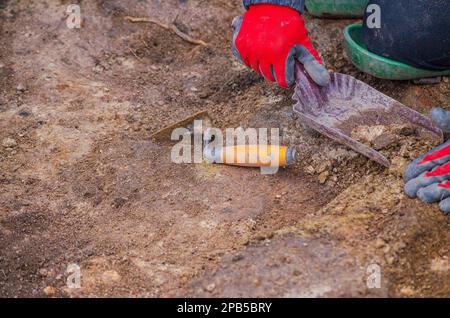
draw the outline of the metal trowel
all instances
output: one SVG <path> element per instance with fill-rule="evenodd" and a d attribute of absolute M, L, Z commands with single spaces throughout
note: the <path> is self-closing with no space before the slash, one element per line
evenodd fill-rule
<path fill-rule="evenodd" d="M 192 115 L 184 118 L 163 128 L 150 136 L 151 140 L 158 142 L 164 142 L 171 141 L 171 135 L 174 130 L 178 128 L 187 128 L 188 134 L 192 134 L 194 131 L 194 123 L 197 119 L 202 121 L 202 128 L 208 128 L 212 126 L 212 120 L 210 116 L 206 110 L 203 110 Z"/>
<path fill-rule="evenodd" d="M 419 136 L 442 140 L 443 132 L 434 124 L 432 120 L 380 92 L 368 85 L 348 75 L 332 72 L 329 87 L 319 87 L 304 70 L 302 66 L 297 63 L 296 68 L 296 84 L 294 96 L 295 101 L 294 110 L 299 115 L 302 122 L 324 135 L 346 146 L 386 167 L 390 167 L 390 161 L 378 151 L 356 140 L 351 137 L 352 131 L 361 126 L 404 124 L 411 124 L 417 127 Z"/>

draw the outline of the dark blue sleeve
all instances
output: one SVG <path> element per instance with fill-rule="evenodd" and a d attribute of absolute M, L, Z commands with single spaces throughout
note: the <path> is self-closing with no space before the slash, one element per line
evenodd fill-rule
<path fill-rule="evenodd" d="M 287 6 L 292 8 L 302 13 L 304 12 L 305 0 L 244 0 L 243 2 L 246 9 L 251 5 L 256 4 L 271 4 Z"/>
<path fill-rule="evenodd" d="M 369 26 L 368 22 L 372 13 L 366 11 L 364 19 L 364 41 L 369 51 L 378 55 L 413 66 L 417 68 L 432 70 L 450 70 L 450 0 L 438 0 L 416 1 L 404 0 L 400 1 L 384 0 L 371 0 L 367 3 L 378 5 L 381 11 L 381 24 L 379 28 Z"/>

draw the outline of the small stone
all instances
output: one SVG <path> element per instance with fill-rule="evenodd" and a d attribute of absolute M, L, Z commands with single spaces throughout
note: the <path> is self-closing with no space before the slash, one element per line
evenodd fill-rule
<path fill-rule="evenodd" d="M 17 92 L 23 92 L 27 90 L 25 89 L 27 89 L 25 85 L 21 83 L 20 82 L 16 88 Z"/>
<path fill-rule="evenodd" d="M 93 72 L 98 73 L 100 73 L 104 71 L 105 69 L 102 65 L 98 64 L 93 67 Z"/>
<path fill-rule="evenodd" d="M 385 241 L 379 238 L 379 239 L 376 240 L 375 244 L 376 248 L 383 248 L 385 244 Z"/>
<path fill-rule="evenodd" d="M 285 258 L 283 259 L 285 263 L 289 264 L 292 263 L 292 258 L 288 256 L 285 256 L 287 257 L 283 257 Z"/>
<path fill-rule="evenodd" d="M 327 180 L 330 174 L 330 172 L 329 171 L 325 171 L 320 174 L 318 180 L 319 178 L 319 183 L 322 184 L 326 183 Z"/>
<path fill-rule="evenodd" d="M 316 170 L 316 172 L 320 174 L 320 173 L 324 172 L 332 167 L 332 163 L 330 161 L 326 160 L 327 161 L 322 161 L 315 170 Z"/>
<path fill-rule="evenodd" d="M 210 283 L 212 284 L 208 284 L 205 289 L 207 290 L 205 291 L 212 292 L 214 291 L 216 287 L 215 283 Z"/>
<path fill-rule="evenodd" d="M 3 147 L 8 148 L 12 148 L 16 146 L 17 146 L 17 142 L 13 139 L 8 137 L 8 138 L 3 139 L 2 143 Z"/>
<path fill-rule="evenodd" d="M 44 277 L 48 276 L 48 270 L 44 268 L 43 268 L 39 270 L 39 275 L 43 276 Z"/>
<path fill-rule="evenodd" d="M 56 291 L 56 289 L 55 288 L 51 286 L 48 286 L 43 289 L 44 294 L 48 296 L 52 296 L 55 295 Z"/>
<path fill-rule="evenodd" d="M 30 112 L 23 110 L 19 112 L 19 116 L 24 117 L 29 117 L 31 115 Z"/>
<path fill-rule="evenodd" d="M 395 243 L 393 247 L 394 251 L 397 252 L 402 251 L 405 247 L 406 249 L 406 244 L 402 241 Z"/>
<path fill-rule="evenodd" d="M 437 272 L 445 273 L 450 271 L 450 260 L 445 258 L 435 258 L 437 259 L 433 259 L 430 266 L 432 271 Z"/>
<path fill-rule="evenodd" d="M 314 174 L 315 172 L 315 170 L 313 166 L 310 165 L 306 167 L 305 170 L 308 174 Z"/>
<path fill-rule="evenodd" d="M 255 236 L 255 240 L 259 241 L 263 241 L 266 240 L 267 236 L 266 238 L 266 235 L 264 235 L 260 234 L 262 235 L 257 235 Z"/>
<path fill-rule="evenodd" d="M 387 258 L 386 256 L 386 260 L 389 265 L 393 265 L 395 261 L 395 258 L 392 256 L 388 256 Z"/>
<path fill-rule="evenodd" d="M 414 289 L 408 286 L 404 287 L 402 287 L 400 291 L 401 294 L 408 297 L 414 296 L 415 292 Z"/>
<path fill-rule="evenodd" d="M 376 150 L 381 150 L 385 149 L 394 144 L 397 140 L 397 138 L 393 135 L 389 133 L 384 133 L 379 136 L 376 137 L 373 141 L 373 148 Z"/>
<path fill-rule="evenodd" d="M 403 136 L 410 136 L 415 135 L 417 134 L 417 130 L 415 126 L 410 124 L 404 124 L 396 127 L 395 128 L 393 131 L 395 134 Z"/>
<path fill-rule="evenodd" d="M 385 132 L 386 128 L 386 127 L 381 125 L 378 125 L 374 126 L 359 126 L 353 129 L 351 133 L 351 138 L 363 143 L 367 145 L 370 145 L 376 138 L 380 136 Z"/>
<path fill-rule="evenodd" d="M 116 282 L 120 280 L 121 278 L 121 277 L 117 272 L 113 270 L 108 270 L 110 271 L 105 271 L 102 275 L 102 280 L 107 283 Z"/>

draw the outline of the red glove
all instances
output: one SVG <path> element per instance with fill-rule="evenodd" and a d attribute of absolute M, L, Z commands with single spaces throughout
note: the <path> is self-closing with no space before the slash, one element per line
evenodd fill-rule
<path fill-rule="evenodd" d="M 330 78 L 329 74 L 311 43 L 301 14 L 296 10 L 286 6 L 267 4 L 257 4 L 250 6 L 244 17 L 238 17 L 233 22 L 234 31 L 233 44 L 233 54 L 241 61 L 272 82 L 276 82 L 283 87 L 291 86 L 294 82 L 294 68 L 296 60 L 302 63 L 308 73 L 315 82 L 322 86 L 328 85 Z"/>

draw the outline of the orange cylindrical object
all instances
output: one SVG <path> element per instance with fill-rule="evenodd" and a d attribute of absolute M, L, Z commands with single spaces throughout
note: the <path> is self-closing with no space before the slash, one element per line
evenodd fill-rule
<path fill-rule="evenodd" d="M 223 164 L 247 167 L 269 167 L 275 165 L 283 167 L 288 164 L 287 157 L 288 147 L 284 146 L 277 146 L 245 145 L 240 145 L 236 146 L 223 147 L 221 154 L 221 160 Z"/>

